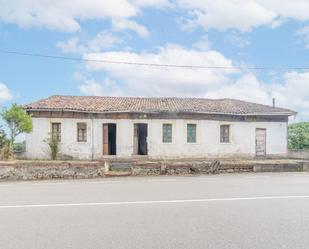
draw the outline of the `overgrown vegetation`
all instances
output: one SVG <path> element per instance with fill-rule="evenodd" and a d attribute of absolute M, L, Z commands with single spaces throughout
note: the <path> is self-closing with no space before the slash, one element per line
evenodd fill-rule
<path fill-rule="evenodd" d="M 24 140 L 24 142 L 20 142 L 16 143 L 13 144 L 13 149 L 14 153 L 20 153 L 25 151 L 25 145 L 26 147 L 25 142 Z"/>
<path fill-rule="evenodd" d="M 51 138 L 53 137 L 49 138 L 48 138 L 44 140 L 48 145 L 50 150 L 51 155 L 51 159 L 54 160 L 56 160 L 59 152 L 59 141 L 55 138 Z"/>
<path fill-rule="evenodd" d="M 289 149 L 296 149 L 300 150 L 305 149 L 309 149 L 309 122 L 300 122 L 302 123 L 298 123 L 289 125 L 288 130 L 288 145 Z"/>
<path fill-rule="evenodd" d="M 6 160 L 7 160 L 12 156 L 9 147 L 9 141 L 6 136 L 4 129 L 0 125 L 0 158 Z"/>
<path fill-rule="evenodd" d="M 29 133 L 32 131 L 33 127 L 32 120 L 31 118 L 23 108 L 14 103 L 10 108 L 5 108 L 1 114 L 1 115 L 9 131 L 9 149 L 12 155 L 13 155 L 13 147 L 16 137 L 22 133 Z"/>
<path fill-rule="evenodd" d="M 1 157 L 4 159 L 8 159 L 14 156 L 14 143 L 17 136 L 23 133 L 30 133 L 33 128 L 32 119 L 22 107 L 16 104 L 12 104 L 11 108 L 6 108 L 2 111 L 1 116 L 5 124 L 9 134 L 6 134 L 4 129 L 0 128 L 0 145 Z"/>

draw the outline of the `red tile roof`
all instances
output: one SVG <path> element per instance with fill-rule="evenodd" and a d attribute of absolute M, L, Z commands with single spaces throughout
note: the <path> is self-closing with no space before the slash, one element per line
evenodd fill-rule
<path fill-rule="evenodd" d="M 297 113 L 288 109 L 280 108 L 259 104 L 233 99 L 215 99 L 193 98 L 149 97 L 151 98 L 133 97 L 109 97 L 87 96 L 65 96 L 56 95 L 23 106 L 29 111 L 31 110 L 52 111 L 74 111 L 94 113 L 119 112 L 144 113 L 198 113 L 223 114 L 242 115 L 278 115 L 289 116 Z"/>

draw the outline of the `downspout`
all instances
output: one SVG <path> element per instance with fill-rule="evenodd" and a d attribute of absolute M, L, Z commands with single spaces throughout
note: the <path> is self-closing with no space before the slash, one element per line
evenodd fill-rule
<path fill-rule="evenodd" d="M 91 127 L 91 151 L 92 155 L 91 156 L 93 162 L 94 158 L 94 119 L 92 114 L 91 119 L 92 124 Z"/>

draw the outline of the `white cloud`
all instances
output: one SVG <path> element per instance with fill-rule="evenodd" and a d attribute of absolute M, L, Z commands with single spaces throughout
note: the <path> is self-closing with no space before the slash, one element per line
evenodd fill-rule
<path fill-rule="evenodd" d="M 307 25 L 297 31 L 296 34 L 301 37 L 303 38 L 305 45 L 306 48 L 309 49 L 309 25 Z"/>
<path fill-rule="evenodd" d="M 134 6 L 127 0 L 115 0 L 111 1 L 91 0 L 55 0 L 51 1 L 47 0 L 0 0 L 0 19 L 5 22 L 17 24 L 22 27 L 26 27 L 35 26 L 72 32 L 80 30 L 80 26 L 79 22 L 82 20 L 110 18 L 127 18 L 135 16 L 138 12 L 138 6 Z"/>
<path fill-rule="evenodd" d="M 62 52 L 67 53 L 83 53 L 85 49 L 85 47 L 84 46 L 79 44 L 79 38 L 77 37 L 72 37 L 66 41 L 60 42 L 58 42 L 56 46 L 62 50 Z"/>
<path fill-rule="evenodd" d="M 135 5 L 143 7 L 152 7 L 161 8 L 172 7 L 172 3 L 168 0 L 131 0 L 131 2 Z"/>
<path fill-rule="evenodd" d="M 234 32 L 231 32 L 233 33 L 227 35 L 225 38 L 226 41 L 230 43 L 234 46 L 237 47 L 242 48 L 246 47 L 250 45 L 250 43 L 249 39 L 248 39 L 242 35 Z"/>
<path fill-rule="evenodd" d="M 290 72 L 283 74 L 279 82 L 266 84 L 260 81 L 252 74 L 246 74 L 242 76 L 235 82 L 231 81 L 230 84 L 224 85 L 213 91 L 211 91 L 205 96 L 212 98 L 235 98 L 258 103 L 272 105 L 272 98 L 275 97 L 277 106 L 280 107 L 289 108 L 298 112 L 298 120 L 309 120 L 309 73 Z"/>
<path fill-rule="evenodd" d="M 288 107 L 293 109 L 299 112 L 300 119 L 304 119 L 309 120 L 309 72 L 302 73 L 296 72 L 291 72 L 283 74 L 283 83 L 272 84 L 272 95 L 276 98 L 279 105 Z"/>
<path fill-rule="evenodd" d="M 251 74 L 245 74 L 235 81 L 230 80 L 229 84 L 220 85 L 215 89 L 213 91 L 209 91 L 206 95 L 206 97 L 211 98 L 230 98 L 239 99 L 259 103 L 267 104 L 271 104 L 271 93 L 267 86 L 258 81 L 255 75 Z"/>
<path fill-rule="evenodd" d="M 7 101 L 12 99 L 13 96 L 12 95 L 10 91 L 7 86 L 3 83 L 0 82 L 0 103 L 3 103 Z"/>
<path fill-rule="evenodd" d="M 242 32 L 250 31 L 254 28 L 263 25 L 267 25 L 274 28 L 278 26 L 286 19 L 294 19 L 300 21 L 309 21 L 309 1 L 305 0 L 245 0 L 215 0 L 217 1 L 209 0 L 178 0 L 178 7 L 180 8 L 187 9 L 189 14 L 184 26 L 187 27 L 201 26 L 207 30 L 212 29 L 221 30 L 232 29 L 236 29 Z"/>
<path fill-rule="evenodd" d="M 101 51 L 103 49 L 111 48 L 115 46 L 115 45 L 120 43 L 123 41 L 118 37 L 116 36 L 111 33 L 107 32 L 100 32 L 102 33 L 98 33 L 95 38 L 92 39 L 87 42 L 88 51 L 92 51 L 97 52 Z"/>
<path fill-rule="evenodd" d="M 224 84 L 229 80 L 229 76 L 238 72 L 234 70 L 187 69 L 181 68 L 156 68 L 147 66 L 141 67 L 101 63 L 97 62 L 87 62 L 87 70 L 103 71 L 111 78 L 123 83 L 122 86 L 123 92 L 129 95 L 142 95 L 146 96 L 157 95 L 182 95 L 203 96 L 208 91 L 217 87 L 218 83 Z M 121 51 L 117 52 L 93 53 L 85 55 L 86 59 L 125 61 L 144 63 L 165 64 L 192 65 L 219 66 L 225 66 L 229 67 L 233 65 L 231 60 L 229 60 L 219 53 L 215 51 L 206 51 L 188 50 L 176 45 L 167 45 L 155 53 L 137 53 Z"/>
<path fill-rule="evenodd" d="M 193 48 L 195 48 L 199 50 L 209 50 L 211 47 L 211 42 L 208 37 L 209 36 L 206 35 L 202 36 L 200 40 L 193 44 Z"/>
<path fill-rule="evenodd" d="M 105 78 L 102 82 L 86 82 L 80 90 L 85 94 L 106 95 L 149 96 L 187 96 L 213 98 L 234 98 L 264 104 L 271 105 L 274 96 L 278 106 L 292 109 L 299 112 L 299 118 L 302 120 L 309 119 L 309 73 L 302 73 L 292 72 L 286 73 L 277 78 L 275 82 L 262 82 L 253 73 L 243 72 L 239 70 L 167 68 L 160 68 L 145 66 L 135 66 L 110 64 L 95 62 L 87 62 L 86 69 L 90 72 L 97 71 L 102 73 L 112 80 L 110 84 Z M 190 65 L 221 66 L 230 67 L 237 64 L 218 52 L 213 50 L 202 51 L 193 49 L 186 49 L 177 45 L 166 45 L 157 51 L 152 53 L 146 52 L 136 53 L 123 51 L 99 53 L 92 53 L 85 55 L 85 58 L 92 59 L 98 59 L 144 63 Z"/>
<path fill-rule="evenodd" d="M 108 78 L 104 78 L 102 82 L 98 82 L 94 80 L 86 80 L 84 84 L 79 85 L 79 90 L 84 94 L 91 96 L 119 96 L 123 93 L 118 86 L 114 81 Z"/>
<path fill-rule="evenodd" d="M 116 45 L 122 43 L 122 39 L 109 32 L 100 32 L 93 38 L 83 43 L 82 43 L 78 37 L 73 37 L 67 40 L 68 41 L 58 42 L 56 46 L 62 50 L 62 52 L 67 53 L 82 53 L 95 52 L 99 52 L 103 50 L 112 48 Z"/>
<path fill-rule="evenodd" d="M 134 21 L 128 19 L 135 17 L 141 13 L 141 9 L 149 7 L 160 8 L 170 6 L 169 0 L 114 0 L 110 1 L 94 0 L 10 0 L 0 0 L 0 21 L 8 23 L 16 24 L 21 27 L 39 27 L 68 32 L 75 32 L 81 30 L 80 22 L 87 20 L 102 20 L 108 18 L 112 20 L 123 20 L 120 24 L 122 30 L 126 28 L 136 31 L 143 37 L 147 36 L 147 29 Z"/>
<path fill-rule="evenodd" d="M 219 0 L 215 1 L 211 0 L 180 0 L 180 6 L 189 9 L 191 16 L 190 21 L 196 25 L 200 25 L 206 29 L 210 29 L 225 30 L 230 28 L 234 28 L 243 31 L 249 31 L 253 28 L 262 25 L 270 23 L 277 17 L 276 13 L 270 9 L 266 8 L 257 1 L 249 0 L 248 1 L 238 0 L 230 1 L 232 0 Z"/>
<path fill-rule="evenodd" d="M 113 28 L 118 31 L 129 30 L 135 31 L 139 36 L 143 38 L 147 38 L 149 36 L 149 32 L 145 26 L 141 25 L 134 21 L 126 19 L 114 19 L 112 23 L 113 23 Z"/>

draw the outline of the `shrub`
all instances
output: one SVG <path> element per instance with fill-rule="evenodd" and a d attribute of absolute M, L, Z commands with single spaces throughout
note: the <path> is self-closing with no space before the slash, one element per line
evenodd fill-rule
<path fill-rule="evenodd" d="M 309 122 L 300 122 L 302 123 L 298 123 L 289 125 L 288 130 L 288 143 L 289 149 L 309 149 Z"/>
<path fill-rule="evenodd" d="M 14 153 L 18 153 L 26 151 L 25 150 L 25 142 L 21 142 L 23 143 L 14 143 L 13 145 L 13 149 Z"/>
<path fill-rule="evenodd" d="M 9 138 L 8 140 L 4 131 L 0 125 L 0 154 L 1 160 L 6 160 L 10 159 L 13 155 L 13 153 L 10 146 L 10 142 Z"/>
<path fill-rule="evenodd" d="M 52 160 L 56 160 L 57 158 L 57 156 L 59 152 L 59 141 L 57 139 L 53 138 L 49 138 L 44 141 L 48 144 L 48 145 L 50 149 L 51 158 Z"/>

